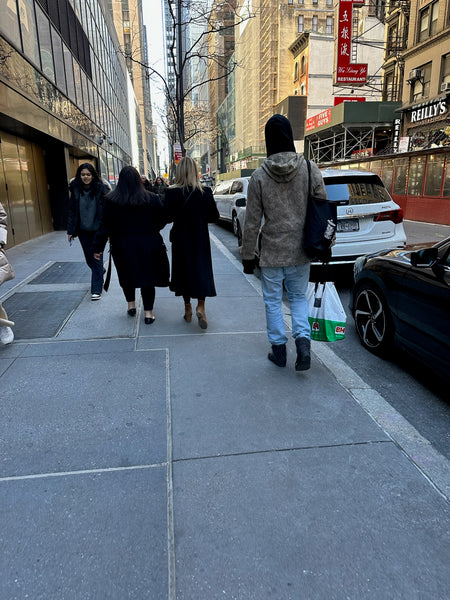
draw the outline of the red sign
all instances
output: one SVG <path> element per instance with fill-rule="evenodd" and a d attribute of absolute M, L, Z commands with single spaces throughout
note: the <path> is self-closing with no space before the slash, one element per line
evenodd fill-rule
<path fill-rule="evenodd" d="M 335 83 L 338 84 L 364 85 L 367 81 L 367 74 L 368 64 L 351 63 L 352 35 L 352 26 L 353 4 L 364 4 L 364 0 L 339 0 L 338 24 L 337 47 L 337 54 Z"/>
<path fill-rule="evenodd" d="M 331 122 L 331 108 L 330 108 L 316 115 L 316 127 L 319 127 L 323 125 L 327 124 Z"/>
<path fill-rule="evenodd" d="M 366 101 L 366 97 L 349 97 L 338 96 L 334 97 L 334 106 L 344 102 L 362 102 Z"/>
<path fill-rule="evenodd" d="M 306 119 L 306 123 L 305 130 L 307 132 L 315 128 L 316 124 L 316 116 L 309 117 L 311 118 Z"/>
<path fill-rule="evenodd" d="M 311 117 L 306 120 L 305 133 L 317 127 L 327 124 L 331 122 L 331 108 L 325 110 L 318 114 Z"/>
<path fill-rule="evenodd" d="M 174 146 L 174 160 L 176 165 L 179 163 L 183 156 L 182 155 L 182 151 L 181 144 L 179 143 L 175 143 Z"/>

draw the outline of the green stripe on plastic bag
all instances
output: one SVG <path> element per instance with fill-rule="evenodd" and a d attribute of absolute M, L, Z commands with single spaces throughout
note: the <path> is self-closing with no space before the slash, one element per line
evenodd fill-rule
<path fill-rule="evenodd" d="M 345 338 L 345 331 L 346 323 L 321 319 L 315 319 L 309 316 L 308 318 L 311 328 L 311 339 L 318 341 L 327 341 L 332 342 L 341 340 Z"/>

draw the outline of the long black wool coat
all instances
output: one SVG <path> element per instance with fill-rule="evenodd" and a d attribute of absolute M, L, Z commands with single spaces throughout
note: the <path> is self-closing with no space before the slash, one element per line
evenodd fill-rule
<path fill-rule="evenodd" d="M 169 222 L 173 222 L 170 238 L 172 245 L 172 270 L 170 288 L 177 296 L 188 296 L 194 298 L 199 298 L 217 296 L 214 281 L 208 223 L 218 222 L 219 214 L 210 188 L 205 187 L 203 193 L 199 190 L 186 189 L 174 187 L 170 187 L 166 190 L 164 202 Z"/>
<path fill-rule="evenodd" d="M 118 274 L 119 282 L 122 287 L 130 287 L 139 288 L 152 286 L 165 287 L 169 286 L 169 264 L 166 248 L 160 231 L 167 223 L 165 210 L 159 197 L 147 192 L 147 202 L 142 205 L 120 205 L 107 198 L 104 208 L 102 221 L 94 240 L 94 248 L 96 252 L 102 252 L 109 236 L 110 240 L 112 257 Z"/>

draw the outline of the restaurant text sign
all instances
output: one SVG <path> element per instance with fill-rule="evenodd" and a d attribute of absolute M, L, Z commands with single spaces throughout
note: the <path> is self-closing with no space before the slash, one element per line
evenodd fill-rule
<path fill-rule="evenodd" d="M 336 63 L 335 84 L 342 84 L 358 86 L 364 85 L 367 81 L 368 64 L 351 63 L 352 37 L 352 27 L 353 5 L 360 5 L 364 4 L 365 0 L 339 0 L 338 23 L 337 48 Z"/>

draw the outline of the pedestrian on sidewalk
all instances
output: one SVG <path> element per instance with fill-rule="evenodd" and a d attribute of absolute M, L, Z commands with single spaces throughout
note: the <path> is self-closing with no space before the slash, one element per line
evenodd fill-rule
<path fill-rule="evenodd" d="M 172 270 L 170 288 L 177 296 L 182 296 L 185 304 L 184 319 L 188 322 L 192 321 L 192 311 L 191 298 L 197 298 L 196 314 L 200 328 L 206 329 L 208 325 L 205 309 L 205 298 L 216 296 L 216 292 L 213 273 L 208 223 L 218 222 L 219 214 L 210 188 L 202 186 L 195 161 L 189 157 L 182 157 L 176 168 L 175 183 L 167 188 L 164 201 L 169 221 L 174 223 L 170 233 L 170 239 L 172 246 Z"/>
<path fill-rule="evenodd" d="M 304 157 L 296 153 L 291 125 L 286 117 L 276 114 L 268 120 L 265 127 L 267 157 L 263 164 L 253 173 L 249 183 L 242 246 L 242 260 L 245 273 L 252 274 L 256 265 L 255 250 L 261 227 L 259 263 L 261 270 L 261 284 L 265 306 L 268 338 L 272 348 L 267 357 L 279 367 L 286 367 L 286 335 L 282 312 L 283 282 L 286 289 L 291 311 L 292 325 L 292 336 L 295 340 L 297 356 L 295 366 L 296 372 L 310 369 L 310 326 L 308 320 L 308 305 L 306 297 L 310 271 L 310 262 L 303 249 L 303 232 L 305 224 L 308 196 L 308 169 Z M 317 166 L 311 161 L 312 195 L 326 199 L 326 193 L 322 176 Z"/>
<path fill-rule="evenodd" d="M 7 242 L 7 214 L 0 202 L 0 285 L 9 280 L 14 279 L 14 272 L 3 249 Z M 9 320 L 5 310 L 0 301 L 0 342 L 5 345 L 12 343 L 14 339 L 14 334 L 11 326 L 13 323 Z"/>
<path fill-rule="evenodd" d="M 70 182 L 69 189 L 70 193 L 67 234 L 70 244 L 75 237 L 79 238 L 87 264 L 91 270 L 91 300 L 95 301 L 101 299 L 104 272 L 103 257 L 94 258 L 93 240 L 101 221 L 104 199 L 109 190 L 99 177 L 94 167 L 89 163 L 83 163 L 78 167 L 75 178 Z"/>
<path fill-rule="evenodd" d="M 157 195 L 146 191 L 138 171 L 133 166 L 125 166 L 120 173 L 116 189 L 107 196 L 100 225 L 93 244 L 96 261 L 100 256 L 109 237 L 112 257 L 118 274 L 119 282 L 128 303 L 127 315 L 136 316 L 136 289 L 140 287 L 144 310 L 145 324 L 152 324 L 155 320 L 153 313 L 155 297 L 155 287 L 167 287 L 169 283 L 169 264 L 166 247 L 160 232 L 167 222 L 163 205 Z"/>

